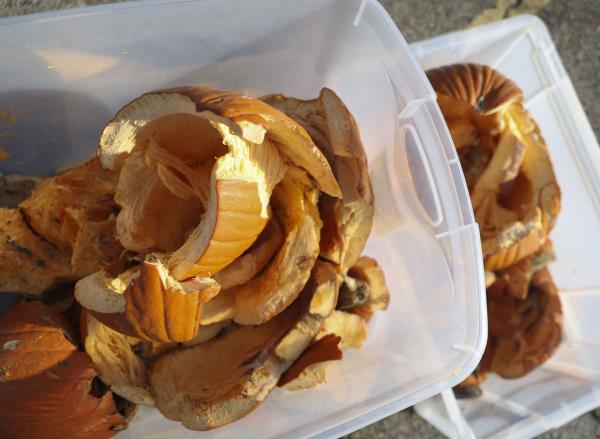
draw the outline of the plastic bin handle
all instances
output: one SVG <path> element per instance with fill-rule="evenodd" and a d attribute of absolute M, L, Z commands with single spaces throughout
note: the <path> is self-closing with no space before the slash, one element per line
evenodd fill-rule
<path fill-rule="evenodd" d="M 432 206 L 424 206 L 421 201 L 421 197 L 416 196 L 422 209 L 426 212 L 426 216 L 429 222 L 432 227 L 437 227 L 442 224 L 443 220 L 442 210 L 439 193 L 438 193 L 430 164 L 420 137 L 415 127 L 410 124 L 402 124 L 399 130 L 399 137 L 404 140 L 404 148 L 407 155 L 407 163 L 409 163 L 408 154 L 408 147 L 407 143 L 411 138 L 423 169 L 426 180 L 428 191 L 428 195 L 433 203 Z M 424 187 L 414 187 L 419 193 L 424 193 Z"/>
<path fill-rule="evenodd" d="M 435 98 L 427 97 L 411 101 L 397 117 L 395 141 L 370 163 L 370 172 L 376 200 L 376 214 L 375 233 L 384 234 L 402 225 L 407 219 L 406 212 L 413 212 L 412 216 L 422 222 L 429 224 L 437 232 L 444 232 L 443 226 L 445 221 L 444 208 L 438 184 L 440 180 L 449 179 L 445 186 L 456 185 L 449 171 L 445 150 L 438 134 L 438 128 L 432 119 L 430 106 L 435 107 Z"/>
<path fill-rule="evenodd" d="M 413 208 L 423 213 L 427 220 L 433 228 L 439 227 L 444 222 L 444 215 L 440 196 L 436 182 L 434 169 L 435 161 L 441 161 L 439 157 L 443 157 L 443 168 L 448 167 L 441 144 L 437 135 L 437 130 L 432 120 L 427 106 L 435 103 L 435 99 L 428 96 L 410 102 L 398 116 L 398 125 L 396 147 L 388 149 L 388 175 L 397 175 L 411 186 L 409 193 L 413 194 L 409 201 Z"/>

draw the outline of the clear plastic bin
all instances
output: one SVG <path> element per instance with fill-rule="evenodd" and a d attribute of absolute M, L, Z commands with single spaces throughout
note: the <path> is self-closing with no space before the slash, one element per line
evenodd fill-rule
<path fill-rule="evenodd" d="M 544 23 L 536 17 L 525 15 L 488 25 L 449 34 L 411 45 L 411 49 L 425 69 L 458 62 L 474 62 L 491 65 L 516 82 L 524 90 L 525 104 L 539 125 L 550 151 L 556 175 L 562 191 L 562 209 L 556 226 L 551 235 L 557 258 L 549 267 L 560 293 L 564 314 L 564 341 L 559 350 L 548 362 L 525 377 L 515 380 L 505 380 L 493 375 L 483 386 L 483 395 L 476 399 L 455 401 L 451 391 L 417 405 L 417 412 L 447 435 L 455 438 L 460 430 L 463 437 L 494 438 L 528 438 L 559 426 L 600 405 L 600 324 L 597 316 L 600 305 L 600 271 L 598 265 L 600 254 L 600 148 Z"/>
<path fill-rule="evenodd" d="M 135 96 L 152 89 L 184 84 L 203 84 L 226 89 L 240 89 L 252 95 L 280 92 L 303 98 L 315 97 L 324 85 L 338 92 L 356 117 L 368 155 L 377 201 L 376 225 L 366 252 L 381 261 L 393 299 L 387 312 L 376 315 L 369 327 L 370 336 L 363 349 L 347 351 L 330 371 L 328 384 L 311 391 L 290 393 L 276 389 L 258 409 L 239 422 L 211 432 L 214 437 L 326 437 L 342 435 L 431 396 L 461 381 L 477 365 L 485 344 L 487 325 L 479 236 L 460 166 L 430 85 L 393 21 L 375 0 L 206 0 L 202 1 L 145 1 L 0 20 L 0 106 L 17 117 L 15 124 L 0 120 L 0 128 L 13 134 L 1 138 L 12 159 L 0 164 L 1 172 L 49 173 L 92 155 L 102 127 L 117 110 Z M 142 409 L 122 438 L 169 438 L 197 436 L 152 410 Z"/>

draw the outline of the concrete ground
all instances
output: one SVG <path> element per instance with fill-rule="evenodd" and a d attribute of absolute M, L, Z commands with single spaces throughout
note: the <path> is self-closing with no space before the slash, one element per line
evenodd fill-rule
<path fill-rule="evenodd" d="M 600 139 L 600 81 L 597 76 L 600 71 L 600 0 L 478 0 L 459 1 L 454 0 L 434 1 L 412 0 L 380 0 L 392 16 L 406 39 L 411 42 L 470 26 L 500 19 L 522 13 L 536 14 L 546 22 L 563 61 L 596 134 Z M 443 438 L 432 426 L 420 418 L 411 408 L 391 416 L 347 436 L 352 439 L 391 438 Z M 112 2 L 112 0 L 0 0 L 0 17 Z M 582 416 L 561 428 L 546 433 L 540 438 L 600 438 L 600 409 Z"/>

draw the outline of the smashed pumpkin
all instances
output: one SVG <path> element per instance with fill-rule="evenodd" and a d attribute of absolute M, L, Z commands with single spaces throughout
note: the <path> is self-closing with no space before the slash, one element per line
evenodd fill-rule
<path fill-rule="evenodd" d="M 554 258 L 549 236 L 559 212 L 561 196 L 547 148 L 539 128 L 524 107 L 523 94 L 516 84 L 490 67 L 472 64 L 457 64 L 429 70 L 427 75 L 433 87 L 457 151 L 470 194 L 476 220 L 479 224 L 486 275 L 489 333 L 486 351 L 475 372 L 455 388 L 456 393 L 464 397 L 480 394 L 479 386 L 492 371 L 506 378 L 515 378 L 526 374 L 549 358 L 560 343 L 562 315 L 559 298 L 545 265 Z"/>
<path fill-rule="evenodd" d="M 366 157 L 354 119 L 337 94 L 324 88 L 317 99 L 304 101 L 278 95 L 256 100 L 238 93 L 199 87 L 184 87 L 147 93 L 124 106 L 104 128 L 95 159 L 43 181 L 17 208 L 0 208 L 0 260 L 0 289 L 52 297 L 55 314 L 64 309 L 74 321 L 79 318 L 82 353 L 94 383 L 102 383 L 102 399 L 97 407 L 99 436 L 127 424 L 105 399 L 129 406 L 136 404 L 156 407 L 162 414 L 195 430 L 207 430 L 238 420 L 260 404 L 278 383 L 288 382 L 285 389 L 309 388 L 326 380 L 326 365 L 341 358 L 341 348 L 361 346 L 367 336 L 367 320 L 375 310 L 387 308 L 389 296 L 381 269 L 372 258 L 360 258 L 373 222 L 373 199 Z M 348 290 L 367 292 L 361 303 L 340 310 L 340 286 Z M 89 437 L 86 423 L 80 430 L 51 426 L 63 437 Z M 8 348 L 18 345 L 9 339 Z"/>
<path fill-rule="evenodd" d="M 476 219 L 480 226 L 485 267 L 489 271 L 503 269 L 536 252 L 545 242 L 560 210 L 560 190 L 555 177 L 548 151 L 538 127 L 524 107 L 522 92 L 512 81 L 490 67 L 472 64 L 457 64 L 429 70 L 427 75 L 437 95 L 439 105 L 446 120 L 459 155 L 470 192 Z"/>
<path fill-rule="evenodd" d="M 339 187 L 326 159 L 303 128 L 284 114 L 260 101 L 237 94 L 196 87 L 188 87 L 145 94 L 124 107 L 107 126 L 102 135 L 98 152 L 102 163 L 119 174 L 115 195 L 115 200 L 121 209 L 116 219 L 116 234 L 124 248 L 145 255 L 142 265 L 112 279 L 107 275 L 97 273 L 78 283 L 76 297 L 83 306 L 91 310 L 107 325 L 126 334 L 156 341 L 186 341 L 196 336 L 201 304 L 209 300 L 216 292 L 207 293 L 206 282 L 246 253 L 265 229 L 271 215 L 271 196 L 277 187 L 272 206 L 284 230 L 283 244 L 268 269 L 258 275 L 258 264 L 242 273 L 243 265 L 229 269 L 244 277 L 230 283 L 230 288 L 237 288 L 236 302 L 249 302 L 247 306 L 239 305 L 236 321 L 255 324 L 263 322 L 280 312 L 298 295 L 307 279 L 316 258 L 321 224 L 317 210 L 318 188 L 334 196 L 341 196 Z M 188 328 L 172 328 L 159 334 L 149 329 L 156 323 L 135 318 L 149 312 L 158 315 L 163 308 L 150 310 L 169 291 L 175 291 L 171 298 L 179 302 L 192 301 L 198 305 L 186 321 L 191 322 Z M 115 293 L 126 300 L 128 312 L 119 307 L 98 307 L 97 296 L 116 297 Z M 286 277 L 281 270 L 299 268 L 291 259 L 303 261 L 304 275 Z M 134 301 L 136 287 L 142 296 L 149 295 L 157 297 L 156 301 Z M 261 265 L 273 250 L 273 244 L 263 250 Z M 162 305 L 168 314 L 171 304 L 165 298 Z M 105 318 L 101 314 L 117 315 L 117 321 Z M 111 288 L 115 283 L 121 286 L 121 292 Z M 288 282 L 288 292 L 282 292 Z"/>

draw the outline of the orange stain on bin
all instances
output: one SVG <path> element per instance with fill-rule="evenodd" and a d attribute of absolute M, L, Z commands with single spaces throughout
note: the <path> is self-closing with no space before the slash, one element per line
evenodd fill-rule
<path fill-rule="evenodd" d="M 0 106 L 0 121 L 3 121 L 9 124 L 13 124 L 17 122 L 17 118 L 12 113 L 5 109 Z"/>
<path fill-rule="evenodd" d="M 14 124 L 17 122 L 17 118 L 10 112 L 4 108 L 0 107 L 0 122 L 4 122 L 8 124 Z M 4 149 L 1 139 L 4 137 L 8 137 L 14 134 L 11 132 L 4 132 L 0 131 L 0 161 L 3 161 L 9 158 L 10 156 L 9 152 Z"/>
<path fill-rule="evenodd" d="M 3 161 L 9 158 L 10 156 L 10 155 L 0 144 L 0 161 Z"/>

